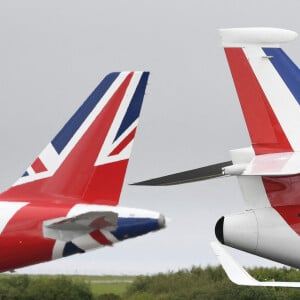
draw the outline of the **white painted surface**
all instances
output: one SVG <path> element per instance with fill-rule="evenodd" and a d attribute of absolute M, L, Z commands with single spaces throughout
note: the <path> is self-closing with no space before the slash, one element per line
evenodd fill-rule
<path fill-rule="evenodd" d="M 297 33 L 293 31 L 283 29 L 275 28 L 260 27 L 256 28 L 239 28 L 219 29 L 222 38 L 222 42 L 223 46 L 228 47 L 239 47 L 247 45 L 257 45 L 262 46 L 262 45 L 270 47 L 277 47 L 281 43 L 288 42 L 293 40 L 297 37 Z"/>

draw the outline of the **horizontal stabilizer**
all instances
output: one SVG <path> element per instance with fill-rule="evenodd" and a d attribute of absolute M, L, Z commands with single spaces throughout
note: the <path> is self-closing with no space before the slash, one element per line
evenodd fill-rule
<path fill-rule="evenodd" d="M 232 161 L 227 161 L 225 162 L 219 163 L 199 168 L 178 173 L 173 174 L 144 181 L 131 184 L 133 185 L 156 186 L 162 186 L 182 184 L 187 183 L 205 180 L 219 177 L 224 176 L 222 169 L 225 167 L 232 165 Z"/>
<path fill-rule="evenodd" d="M 255 286 L 259 286 L 282 287 L 295 287 L 300 288 L 300 282 L 283 282 L 267 281 L 265 282 L 259 281 L 254 278 L 238 263 L 227 253 L 224 247 L 220 243 L 216 242 L 211 242 L 211 246 L 219 261 L 230 280 L 234 283 L 238 285 Z"/>
<path fill-rule="evenodd" d="M 106 211 L 104 212 L 91 211 L 89 212 L 70 217 L 63 217 L 45 221 L 43 225 L 44 235 L 46 237 L 66 241 L 70 241 L 77 237 L 91 232 L 97 230 L 106 229 L 104 230 L 112 231 L 116 229 L 117 222 L 118 218 L 118 213 Z"/>
<path fill-rule="evenodd" d="M 248 175 L 269 176 L 285 176 L 299 174 L 300 172 L 300 152 L 287 152 L 283 153 L 275 153 L 255 156 L 241 175 Z"/>

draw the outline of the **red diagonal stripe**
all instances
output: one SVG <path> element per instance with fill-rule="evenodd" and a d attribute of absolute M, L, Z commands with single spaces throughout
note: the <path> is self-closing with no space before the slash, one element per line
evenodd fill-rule
<path fill-rule="evenodd" d="M 39 160 L 39 156 L 33 163 L 31 166 L 35 173 L 40 173 L 46 171 L 47 171 L 47 169 L 40 159 Z"/>
<path fill-rule="evenodd" d="M 134 137 L 136 132 L 136 127 L 119 145 L 108 155 L 111 156 L 119 154 L 131 141 L 132 141 Z"/>
<path fill-rule="evenodd" d="M 90 232 L 90 236 L 95 240 L 102 245 L 107 245 L 111 246 L 112 244 L 112 242 L 105 237 L 100 231 L 95 231 L 91 233 Z"/>
<path fill-rule="evenodd" d="M 265 94 L 242 48 L 226 48 L 225 51 L 242 109 L 254 150 L 256 155 L 283 152 L 292 152 L 293 150 L 286 135 Z"/>

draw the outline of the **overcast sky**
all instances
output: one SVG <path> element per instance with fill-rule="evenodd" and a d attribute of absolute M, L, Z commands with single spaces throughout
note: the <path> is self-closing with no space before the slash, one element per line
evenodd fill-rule
<path fill-rule="evenodd" d="M 0 154 L 0 186 L 3 190 L 16 180 L 106 74 L 112 71 L 133 70 L 149 70 L 151 75 L 121 200 L 121 206 L 139 207 L 162 212 L 172 220 L 165 230 L 118 244 L 113 247 L 19 270 L 18 273 L 134 274 L 160 272 L 199 265 L 218 264 L 208 243 L 214 239 L 214 224 L 222 215 L 240 211 L 244 206 L 235 177 L 172 187 L 128 187 L 129 183 L 230 159 L 228 150 L 249 145 L 249 140 L 219 37 L 218 28 L 253 26 L 282 27 L 300 32 L 300 2 L 296 0 L 180 0 L 149 1 L 145 0 L 44 1 L 32 0 L 0 1 Z M 260 265 L 273 265 L 273 263 L 234 251 L 234 256 L 247 266 Z M 300 62 L 300 39 L 284 47 L 296 62 Z"/>

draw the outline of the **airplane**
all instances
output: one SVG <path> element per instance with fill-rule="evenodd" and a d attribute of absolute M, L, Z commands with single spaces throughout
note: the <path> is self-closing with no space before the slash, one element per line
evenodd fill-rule
<path fill-rule="evenodd" d="M 165 227 L 165 216 L 159 213 L 142 209 L 122 207 L 118 205 L 130 154 L 136 131 L 149 73 L 149 72 L 113 72 L 107 75 L 54 138 L 14 184 L 0 195 L 0 272 L 13 271 L 18 268 L 52 260 L 106 246 L 111 246 L 118 242 L 159 230 Z"/>
<path fill-rule="evenodd" d="M 230 151 L 231 160 L 195 169 L 177 173 L 136 183 L 136 185 L 162 186 L 180 184 L 222 177 L 233 176 L 237 178 L 243 197 L 245 208 L 241 212 L 221 217 L 216 223 L 215 228 L 216 241 L 211 245 L 225 271 L 230 279 L 237 284 L 244 285 L 293 287 L 300 287 L 300 282 L 260 282 L 251 277 L 227 252 L 224 245 L 300 269 L 300 126 L 300 70 L 281 48 L 281 44 L 292 41 L 297 37 L 297 33 L 289 30 L 274 28 L 230 28 L 220 30 L 222 42 L 247 127 L 251 142 L 251 146 Z"/>

